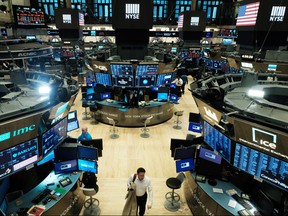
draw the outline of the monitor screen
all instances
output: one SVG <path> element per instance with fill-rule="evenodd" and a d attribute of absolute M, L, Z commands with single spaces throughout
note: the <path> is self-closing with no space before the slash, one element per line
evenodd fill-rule
<path fill-rule="evenodd" d="M 70 132 L 74 130 L 79 129 L 79 123 L 77 119 L 72 120 L 74 121 L 69 121 L 67 124 L 67 132 Z"/>
<path fill-rule="evenodd" d="M 177 50 L 177 47 L 171 47 L 171 52 L 175 52 L 176 54 Z"/>
<path fill-rule="evenodd" d="M 136 77 L 136 83 L 135 87 L 139 87 L 139 88 L 143 87 L 147 87 L 154 86 L 155 85 L 156 77 L 157 76 L 145 76 L 147 77 L 141 76 L 143 77 Z"/>
<path fill-rule="evenodd" d="M 287 191 L 288 189 L 288 163 L 268 155 L 253 149 L 240 144 L 236 143 L 234 159 L 233 165 L 238 168 L 250 174 L 258 177 L 283 189 Z"/>
<path fill-rule="evenodd" d="M 72 120 L 77 119 L 77 110 L 73 110 L 75 111 L 70 111 L 68 114 L 68 121 Z"/>
<path fill-rule="evenodd" d="M 36 36 L 34 35 L 27 35 L 26 38 L 28 40 L 32 40 L 36 39 Z"/>
<path fill-rule="evenodd" d="M 55 157 L 54 161 L 57 162 L 66 161 L 70 160 L 77 159 L 78 152 L 76 147 L 59 147 L 55 149 L 54 150 L 54 159 Z"/>
<path fill-rule="evenodd" d="M 176 148 L 190 147 L 191 146 L 194 144 L 198 144 L 196 141 L 196 143 L 194 142 L 198 139 L 193 140 L 177 139 L 172 138 L 170 143 L 171 157 L 174 157 L 174 153 Z"/>
<path fill-rule="evenodd" d="M 224 45 L 232 45 L 233 41 L 232 39 L 223 38 L 222 43 Z"/>
<path fill-rule="evenodd" d="M 142 63 L 144 64 L 139 64 L 136 69 L 136 76 L 147 76 L 156 75 L 158 71 L 158 63 L 153 63 L 155 64 L 149 63 L 151 64 L 146 64 Z"/>
<path fill-rule="evenodd" d="M 90 172 L 95 173 L 97 174 L 98 172 L 97 162 L 95 161 L 88 160 L 78 159 L 78 170 L 86 172 Z"/>
<path fill-rule="evenodd" d="M 276 71 L 277 69 L 277 65 L 273 64 L 268 64 L 267 70 L 270 71 Z"/>
<path fill-rule="evenodd" d="M 222 157 L 213 151 L 209 150 L 205 148 L 201 147 L 199 152 L 199 156 L 198 157 L 203 159 L 217 164 L 221 164 L 222 158 Z"/>
<path fill-rule="evenodd" d="M 15 172 L 19 171 L 27 166 L 37 162 L 39 153 L 38 150 L 38 138 L 35 138 L 28 141 L 22 143 L 0 152 L 0 179 L 14 173 Z"/>
<path fill-rule="evenodd" d="M 179 99 L 179 97 L 175 94 L 170 94 L 170 99 L 169 97 L 170 101 L 171 102 L 177 103 Z"/>
<path fill-rule="evenodd" d="M 241 67 L 246 68 L 253 69 L 253 64 L 251 63 L 245 62 L 241 62 Z"/>
<path fill-rule="evenodd" d="M 13 9 L 14 19 L 16 26 L 17 27 L 36 28 L 41 28 L 46 27 L 45 16 L 45 14 L 44 9 L 40 8 L 35 8 L 27 6 L 13 5 Z"/>
<path fill-rule="evenodd" d="M 177 148 L 175 149 L 174 156 L 174 160 L 185 159 L 190 158 L 194 158 L 195 156 L 196 149 L 196 145 L 188 147 Z"/>
<path fill-rule="evenodd" d="M 176 171 L 177 173 L 181 172 L 190 171 L 188 170 L 193 170 L 194 168 L 194 160 L 191 158 L 187 158 L 189 159 L 185 159 L 176 161 Z"/>
<path fill-rule="evenodd" d="M 158 92 L 157 95 L 157 99 L 160 101 L 167 101 L 168 99 L 168 93 L 162 93 Z"/>
<path fill-rule="evenodd" d="M 106 73 L 95 73 L 96 77 L 96 82 L 97 84 L 101 84 L 107 86 L 112 86 L 112 84 L 111 75 Z"/>
<path fill-rule="evenodd" d="M 130 77 L 113 77 L 113 80 L 114 86 L 119 87 L 134 87 L 134 80 L 132 76 Z"/>
<path fill-rule="evenodd" d="M 103 144 L 103 140 L 101 139 L 95 139 L 91 140 L 85 140 L 81 141 L 81 144 L 85 146 L 88 146 L 93 147 L 98 149 L 98 157 L 101 157 L 102 156 Z"/>
<path fill-rule="evenodd" d="M 75 57 L 75 50 L 73 46 L 63 46 L 61 50 L 62 57 L 66 57 L 67 58 L 71 57 Z"/>
<path fill-rule="evenodd" d="M 173 81 L 174 75 L 173 73 L 168 73 L 164 74 L 158 74 L 157 79 L 156 86 L 163 86 L 167 84 L 169 84 Z"/>
<path fill-rule="evenodd" d="M 64 161 L 60 162 L 54 164 L 54 168 L 55 174 L 66 173 L 75 172 L 73 171 L 78 171 L 77 159 L 73 159 L 73 160 Z"/>
<path fill-rule="evenodd" d="M 103 92 L 105 93 L 100 93 L 100 96 L 101 100 L 110 99 L 111 97 L 111 93 L 109 92 Z"/>
<path fill-rule="evenodd" d="M 44 156 L 46 155 L 65 139 L 67 135 L 67 118 L 64 118 L 50 129 L 44 133 L 42 135 L 42 157 L 46 157 Z"/>
<path fill-rule="evenodd" d="M 231 156 L 231 140 L 226 136 L 211 125 L 205 121 L 204 122 L 204 142 L 208 144 L 211 148 L 215 150 L 219 153 L 220 153 L 223 158 L 227 161 L 230 162 Z"/>
<path fill-rule="evenodd" d="M 77 146 L 78 150 L 78 158 L 80 159 L 93 160 L 95 160 L 93 161 L 98 160 L 98 152 L 97 148 L 85 146 L 79 146 L 81 145 Z"/>
<path fill-rule="evenodd" d="M 94 87 L 90 87 L 88 88 L 87 89 L 86 94 L 88 95 L 96 93 L 95 92 Z"/>
<path fill-rule="evenodd" d="M 132 64 L 128 63 L 124 64 L 126 63 L 111 63 L 110 66 L 112 74 L 112 75 L 121 76 L 133 76 L 133 73 Z"/>

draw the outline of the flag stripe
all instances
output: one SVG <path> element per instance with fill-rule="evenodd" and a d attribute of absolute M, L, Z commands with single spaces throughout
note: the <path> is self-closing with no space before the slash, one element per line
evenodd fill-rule
<path fill-rule="evenodd" d="M 252 3 L 245 5 L 240 6 L 238 14 L 237 23 L 236 21 L 236 26 L 254 26 L 256 23 L 258 13 L 260 2 L 254 2 L 256 3 Z"/>

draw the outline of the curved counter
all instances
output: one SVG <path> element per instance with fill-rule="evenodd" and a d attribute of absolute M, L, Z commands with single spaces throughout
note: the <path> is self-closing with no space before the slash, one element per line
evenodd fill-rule
<path fill-rule="evenodd" d="M 97 101 L 96 103 L 98 111 L 94 117 L 97 121 L 104 123 L 109 123 L 107 117 L 111 118 L 116 120 L 116 126 L 141 127 L 145 124 L 143 122 L 148 116 L 153 116 L 150 123 L 146 126 L 162 123 L 170 119 L 173 115 L 173 110 L 174 104 L 167 102 L 151 101 L 145 106 L 140 106 L 137 108 L 131 108 L 123 107 L 123 103 L 115 101 L 111 102 L 103 101 Z"/>

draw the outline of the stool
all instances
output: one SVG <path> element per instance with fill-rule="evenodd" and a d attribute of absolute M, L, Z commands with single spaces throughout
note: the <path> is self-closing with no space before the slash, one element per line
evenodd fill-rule
<path fill-rule="evenodd" d="M 177 193 L 173 191 L 176 189 L 180 189 L 183 181 L 184 181 L 185 177 L 186 176 L 182 173 L 179 173 L 176 178 L 174 177 L 168 178 L 166 181 L 166 186 L 173 190 L 172 191 L 167 193 L 166 192 L 164 206 L 167 210 L 172 211 L 178 211 L 180 207 L 180 195 Z"/>
<path fill-rule="evenodd" d="M 183 116 L 183 112 L 185 111 L 178 111 L 174 112 L 174 115 L 177 116 L 177 120 L 173 122 L 175 123 L 173 124 L 177 124 L 172 127 L 175 129 L 181 129 L 182 128 L 180 124 L 182 123 L 179 119 L 180 116 Z"/>
<path fill-rule="evenodd" d="M 90 123 L 93 125 L 99 124 L 98 123 L 98 121 L 96 119 L 96 113 L 98 110 L 98 108 L 96 104 L 93 104 L 89 106 L 90 110 L 90 112 L 94 113 L 93 114 L 93 119 L 95 120 Z"/>
<path fill-rule="evenodd" d="M 85 201 L 84 203 L 84 207 L 87 208 L 97 207 L 96 208 L 99 206 L 99 200 L 93 197 L 95 195 L 96 195 L 99 189 L 98 185 L 96 190 L 93 188 L 88 188 L 80 187 L 80 188 L 83 192 L 84 196 L 85 194 L 85 199 L 86 199 L 86 195 L 87 196 L 90 198 L 86 200 Z"/>
<path fill-rule="evenodd" d="M 143 121 L 144 125 L 144 128 L 141 129 L 142 133 L 139 135 L 143 138 L 147 138 L 151 135 L 148 134 L 149 129 L 147 128 L 147 124 L 149 124 L 151 120 L 153 117 L 154 116 L 151 116 L 147 118 Z"/>
<path fill-rule="evenodd" d="M 115 126 L 116 122 L 117 121 L 111 118 L 107 117 L 107 120 L 110 122 L 108 123 L 112 125 L 112 129 L 110 131 L 111 133 L 110 138 L 115 139 L 119 137 L 118 133 L 117 135 L 118 130 Z"/>
<path fill-rule="evenodd" d="M 87 111 L 88 106 L 89 108 L 88 102 L 86 100 L 82 100 L 82 107 L 85 108 L 85 112 L 82 114 L 86 115 L 81 119 L 85 120 L 89 120 L 91 118 L 87 115 L 89 114 Z"/>

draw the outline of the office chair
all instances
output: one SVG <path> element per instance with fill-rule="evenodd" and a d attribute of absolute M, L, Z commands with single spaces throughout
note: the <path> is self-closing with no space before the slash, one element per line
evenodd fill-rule
<path fill-rule="evenodd" d="M 183 116 L 183 112 L 185 111 L 177 111 L 173 113 L 175 114 L 174 115 L 178 118 L 176 119 L 178 120 L 174 121 L 174 124 L 177 124 L 172 127 L 175 129 L 181 129 L 182 127 L 181 126 L 182 122 L 179 120 L 180 116 Z"/>
<path fill-rule="evenodd" d="M 81 119 L 85 120 L 89 120 L 91 118 L 87 115 L 89 114 L 87 111 L 88 106 L 89 108 L 88 101 L 84 99 L 82 99 L 82 106 L 85 110 L 86 111 L 82 114 L 86 115 Z"/>
<path fill-rule="evenodd" d="M 115 126 L 115 125 L 117 121 L 111 118 L 107 117 L 107 120 L 110 122 L 108 123 L 112 125 L 112 129 L 110 131 L 111 133 L 110 138 L 114 139 L 119 138 L 119 135 L 117 134 L 118 130 Z"/>
<path fill-rule="evenodd" d="M 178 211 L 180 207 L 180 195 L 173 190 L 179 189 L 180 189 L 182 184 L 185 179 L 185 175 L 183 173 L 179 173 L 176 178 L 174 177 L 168 178 L 166 181 L 166 185 L 173 191 L 166 193 L 165 198 L 164 206 L 167 210 L 172 211 Z"/>
<path fill-rule="evenodd" d="M 149 124 L 151 120 L 153 117 L 154 116 L 151 116 L 147 118 L 143 121 L 144 125 L 144 128 L 141 129 L 142 133 L 139 135 L 143 138 L 148 138 L 150 136 L 148 132 L 150 130 L 147 128 L 147 124 Z"/>

